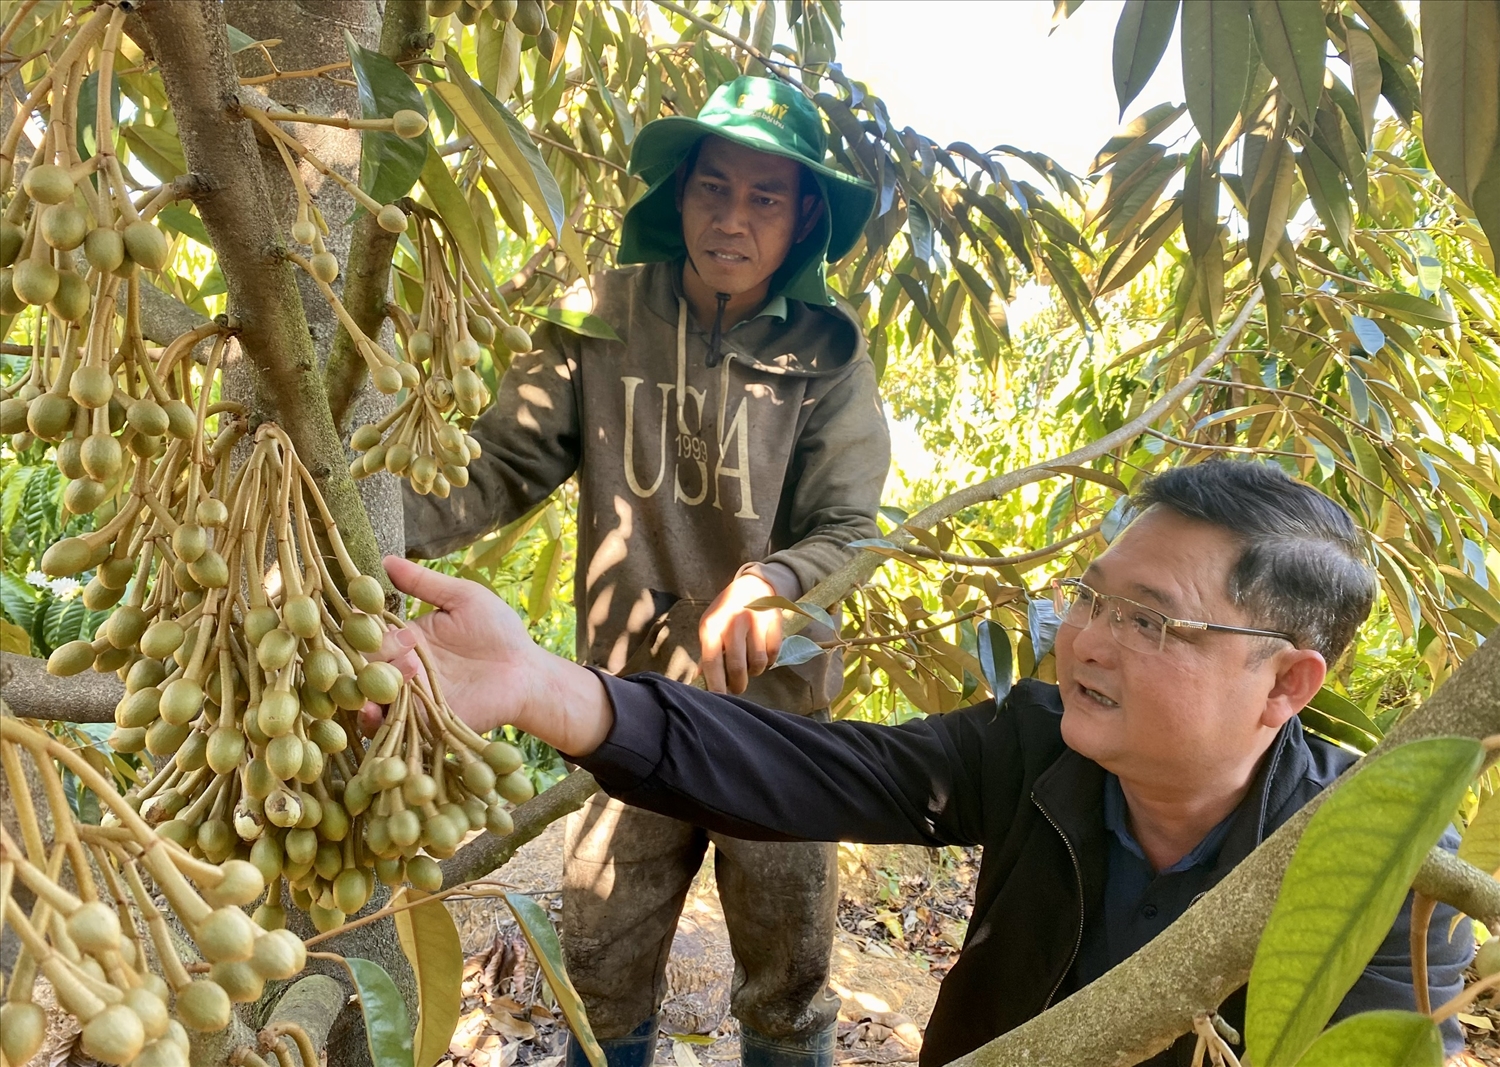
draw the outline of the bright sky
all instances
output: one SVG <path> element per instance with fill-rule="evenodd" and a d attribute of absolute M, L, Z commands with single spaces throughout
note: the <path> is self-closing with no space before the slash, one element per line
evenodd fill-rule
<path fill-rule="evenodd" d="M 1051 0 L 843 0 L 844 33 L 838 56 L 849 77 L 864 82 L 886 102 L 891 118 L 944 144 L 963 139 L 982 151 L 1002 143 L 1045 153 L 1076 173 L 1083 174 L 1097 150 L 1117 128 L 1118 114 L 1111 73 L 1112 38 L 1123 0 L 1088 0 L 1049 37 Z M 1176 31 L 1158 70 L 1127 113 L 1128 118 L 1159 102 L 1183 100 Z"/>

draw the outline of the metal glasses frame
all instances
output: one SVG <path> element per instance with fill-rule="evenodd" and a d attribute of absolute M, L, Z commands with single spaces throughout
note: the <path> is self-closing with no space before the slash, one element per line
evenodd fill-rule
<path fill-rule="evenodd" d="M 1296 646 L 1296 639 L 1291 635 L 1283 632 L 1172 618 L 1157 610 L 1125 597 L 1101 593 L 1079 579 L 1055 579 L 1051 582 L 1054 606 L 1064 624 L 1085 627 L 1087 623 L 1080 624 L 1067 622 L 1072 605 L 1067 604 L 1068 590 L 1087 592 L 1093 599 L 1088 622 L 1097 616 L 1101 606 L 1110 602 L 1128 605 L 1162 621 L 1162 632 L 1154 653 L 1159 653 L 1163 650 L 1168 632 L 1175 629 L 1239 634 L 1283 639 Z M 1111 609 L 1109 629 L 1112 637 L 1125 648 L 1116 628 L 1126 621 L 1117 609 Z"/>

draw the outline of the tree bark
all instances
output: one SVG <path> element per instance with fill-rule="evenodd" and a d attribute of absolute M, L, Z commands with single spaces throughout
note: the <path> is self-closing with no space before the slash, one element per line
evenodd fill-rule
<path fill-rule="evenodd" d="M 376 48 L 392 59 L 409 58 L 412 34 L 425 28 L 425 6 L 414 0 L 386 0 L 383 19 L 375 0 L 320 0 L 315 4 L 282 0 L 226 0 L 225 21 L 256 39 L 281 41 L 271 51 L 280 70 L 312 69 L 346 57 L 345 30 L 363 47 Z M 368 335 L 390 348 L 394 332 L 383 323 L 396 235 L 385 234 L 341 186 L 299 160 L 299 173 L 330 230 L 323 240 L 342 267 L 332 286 Z M 329 411 L 340 438 L 346 437 L 351 416 L 363 422 L 376 421 L 390 411 L 395 401 L 370 387 L 361 358 L 353 369 L 361 375 L 347 382 L 333 374 L 346 333 L 314 282 L 301 271 L 294 272 L 308 318 L 310 335 L 327 384 Z M 258 87 L 280 108 L 326 115 L 360 116 L 357 93 L 346 71 L 335 78 L 278 79 Z M 400 479 L 383 472 L 355 482 L 382 554 L 404 554 Z M 325 163 L 350 180 L 359 179 L 362 144 L 358 131 L 309 123 L 282 124 Z M 289 232 L 297 211 L 295 190 L 277 149 L 257 130 L 259 155 L 283 232 Z M 240 75 L 271 74 L 265 58 L 255 50 L 244 50 L 233 57 Z M 226 389 L 235 393 L 235 367 L 226 373 Z M 384 572 L 377 569 L 373 575 L 385 582 Z M 349 455 L 341 451 L 340 460 L 347 466 Z"/>
<path fill-rule="evenodd" d="M 1192 1027 L 1194 1017 L 1216 1008 L 1248 979 L 1254 954 L 1296 844 L 1313 813 L 1330 792 L 1326 790 L 1254 851 L 1245 861 L 1163 933 L 1115 969 L 1037 1017 L 954 1062 L 955 1067 L 1007 1067 L 1023 1063 L 1033 1067 L 1130 1067 L 1163 1049 Z M 1390 732 L 1371 755 L 1410 741 L 1433 736 L 1488 737 L 1500 729 L 1500 633 L 1473 653 L 1429 701 Z M 1424 892 L 1463 879 L 1445 878 L 1446 861 L 1436 865 L 1430 856 L 1417 879 Z"/>
<path fill-rule="evenodd" d="M 345 989 L 339 982 L 325 974 L 313 974 L 296 980 L 278 1001 L 267 1022 L 268 1027 L 281 1023 L 297 1023 L 307 1033 L 315 1049 L 323 1049 L 327 1042 L 329 1030 L 343 1008 L 347 995 Z M 317 1067 L 317 1064 L 303 1064 L 294 1048 L 291 1054 L 292 1063 L 305 1067 Z"/>
<path fill-rule="evenodd" d="M 281 254 L 284 247 L 271 196 L 248 123 L 237 112 L 238 78 L 229 54 L 222 10 L 210 0 L 147 0 L 138 7 L 177 122 L 188 166 L 207 190 L 194 198 L 219 260 L 228 291 L 231 321 L 240 330 L 240 342 L 256 374 L 257 407 L 269 414 L 285 429 L 320 487 L 356 565 L 368 573 L 380 575 L 380 552 L 366 509 L 345 464 L 343 446 L 334 427 L 293 266 Z"/>
<path fill-rule="evenodd" d="M 97 674 L 90 671 L 68 678 L 57 678 L 47 673 L 45 659 L 2 653 L 0 657 L 0 693 L 8 706 L 19 717 L 78 723 L 113 723 L 115 706 L 124 695 L 124 684 L 113 674 Z"/>
<path fill-rule="evenodd" d="M 399 486 L 391 477 L 367 479 L 357 486 L 347 472 L 347 454 L 330 414 L 322 367 L 336 321 L 330 308 L 282 254 L 286 244 L 281 224 L 290 223 L 296 200 L 278 153 L 267 157 L 238 109 L 239 75 L 228 51 L 224 9 L 209 0 L 145 0 L 139 15 L 174 111 L 188 165 L 202 191 L 194 197 L 225 276 L 231 320 L 238 329 L 238 361 L 226 366 L 224 392 L 246 403 L 255 421 L 275 420 L 285 429 L 320 487 L 352 557 L 363 572 L 384 578 L 380 556 L 403 550 Z M 343 28 L 364 45 L 374 45 L 379 22 L 375 0 L 347 0 L 317 5 L 240 0 L 230 6 L 236 26 L 255 37 L 283 39 L 276 52 L 283 70 L 318 66 L 344 53 Z M 360 1012 L 343 1010 L 346 996 L 318 996 L 297 1011 L 328 1014 L 303 1027 L 327 1042 L 328 1062 L 353 1065 L 370 1063 Z M 416 1017 L 415 980 L 388 921 L 357 929 L 326 942 L 329 951 L 372 959 L 389 973 Z M 273 100 L 326 114 L 357 113 L 353 91 L 325 79 L 288 79 L 267 85 Z M 271 989 L 260 1003 L 241 1007 L 232 1030 L 195 1046 L 194 1064 L 220 1064 L 246 1032 L 280 1009 L 283 989 Z M 352 201 L 338 185 L 313 174 L 308 183 L 331 229 L 325 243 L 342 262 L 347 258 Z M 299 123 L 296 134 L 328 163 L 352 178 L 357 174 L 360 144 L 357 133 Z M 345 994 L 352 992 L 345 973 L 317 960 L 293 990 L 311 990 L 333 982 Z M 289 907 L 288 924 L 303 938 L 315 932 L 305 916 Z M 388 895 L 381 889 L 365 910 L 380 908 Z"/>

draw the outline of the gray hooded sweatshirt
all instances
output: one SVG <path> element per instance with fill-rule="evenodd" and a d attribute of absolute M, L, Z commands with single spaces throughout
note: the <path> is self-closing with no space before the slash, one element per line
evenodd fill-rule
<path fill-rule="evenodd" d="M 848 558 L 848 542 L 877 535 L 875 515 L 889 463 L 889 437 L 860 324 L 842 304 L 823 308 L 779 296 L 722 335 L 720 364 L 707 366 L 708 336 L 692 319 L 680 289 L 681 262 L 648 264 L 604 272 L 595 279 L 595 311 L 622 340 L 591 339 L 547 323 L 534 334 L 538 350 L 516 357 L 500 384 L 496 401 L 471 429 L 484 451 L 470 467 L 470 483 L 444 500 L 405 491 L 406 549 L 414 558 L 440 557 L 525 514 L 576 471 L 580 489 L 575 597 L 579 661 L 619 675 L 654 670 L 680 680 L 692 679 L 698 654 L 698 622 L 709 604 L 736 576 L 757 563 L 783 563 L 806 591 Z M 824 655 L 798 667 L 777 668 L 752 681 L 747 698 L 802 715 L 827 706 L 842 686 L 840 657 Z"/>

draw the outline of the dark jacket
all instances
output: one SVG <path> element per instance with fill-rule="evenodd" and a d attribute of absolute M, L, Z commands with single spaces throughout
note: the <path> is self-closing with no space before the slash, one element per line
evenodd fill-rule
<path fill-rule="evenodd" d="M 595 280 L 595 313 L 613 328 L 619 340 L 586 337 L 547 322 L 535 332 L 536 351 L 516 356 L 500 384 L 495 403 L 471 428 L 483 451 L 470 467 L 470 483 L 444 499 L 404 492 L 407 554 L 420 558 L 438 557 L 522 516 L 576 472 L 579 478 L 578 560 L 575 572 L 578 659 L 612 673 L 655 671 L 686 681 L 694 673 L 699 619 L 709 604 L 748 563 L 783 563 L 806 591 L 848 558 L 848 542 L 878 535 L 875 516 L 889 461 L 889 437 L 860 323 L 844 305 L 820 307 L 781 297 L 723 334 L 719 364 L 707 365 L 708 336 L 683 310 L 679 264 L 659 263 L 602 272 Z M 796 668 L 779 668 L 752 680 L 749 696 L 763 704 L 804 714 L 826 706 L 843 683 L 840 657 L 822 656 Z"/>
<path fill-rule="evenodd" d="M 1105 881 L 1104 769 L 1065 746 L 1060 729 L 1062 708 L 1057 686 L 1023 679 L 997 708 L 993 701 L 891 727 L 855 722 L 820 724 L 645 676 L 627 680 L 603 678 L 617 716 L 606 743 L 581 762 L 610 794 L 623 801 L 742 838 L 796 839 L 984 847 L 972 916 L 961 956 L 944 981 L 920 1052 L 923 1067 L 949 1062 L 1037 1015 L 1072 990 L 1084 925 L 1101 915 Z M 1305 733 L 1295 717 L 1279 733 L 1233 819 L 1209 884 L 1217 882 L 1351 763 L 1354 756 Z M 1407 947 L 1407 903 L 1390 935 L 1340 1011 L 1413 1007 Z M 1429 955 L 1435 1004 L 1457 989 L 1473 943 L 1466 927 L 1447 939 L 1453 911 L 1440 907 L 1432 922 Z M 1193 1045 L 1188 1039 L 1150 1062 L 1187 1065 Z M 1228 1023 L 1243 1027 L 1243 990 L 1221 1009 Z"/>

